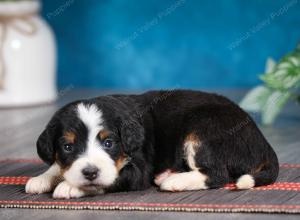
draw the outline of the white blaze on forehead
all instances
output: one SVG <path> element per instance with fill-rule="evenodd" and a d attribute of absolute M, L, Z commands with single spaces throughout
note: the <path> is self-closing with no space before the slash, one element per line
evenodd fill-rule
<path fill-rule="evenodd" d="M 102 122 L 103 124 L 102 113 L 101 111 L 95 104 L 87 105 L 80 103 L 78 106 L 78 115 L 87 128 L 88 130 L 87 149 L 85 153 L 92 156 L 93 153 L 100 150 L 103 151 L 100 147 L 100 143 L 98 143 L 97 138 L 98 133 L 103 129 Z"/>
<path fill-rule="evenodd" d="M 79 118 L 80 118 L 90 131 L 96 129 L 96 128 L 100 129 L 100 125 L 103 121 L 102 117 L 102 113 L 95 104 L 87 105 L 80 103 L 77 108 Z"/>

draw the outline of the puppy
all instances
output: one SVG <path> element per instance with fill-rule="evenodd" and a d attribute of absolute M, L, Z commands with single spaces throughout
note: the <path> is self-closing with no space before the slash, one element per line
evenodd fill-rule
<path fill-rule="evenodd" d="M 225 97 L 214 94 L 187 90 L 175 90 L 171 91 L 152 91 L 139 95 L 113 95 L 78 101 L 69 104 L 57 111 L 38 139 L 37 144 L 38 155 L 51 166 L 46 172 L 29 180 L 26 186 L 26 193 L 45 193 L 54 190 L 53 197 L 65 199 L 81 197 L 106 192 L 127 191 L 147 189 L 153 183 L 159 186 L 162 191 L 176 191 L 199 190 L 223 187 L 227 183 L 235 182 L 237 189 L 248 189 L 253 187 L 272 183 L 276 180 L 279 168 L 277 156 L 249 115 Z"/>

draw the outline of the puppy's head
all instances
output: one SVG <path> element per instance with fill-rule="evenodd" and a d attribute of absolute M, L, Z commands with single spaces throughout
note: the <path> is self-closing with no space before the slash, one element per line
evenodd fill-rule
<path fill-rule="evenodd" d="M 57 163 L 61 168 L 63 177 L 71 184 L 77 187 L 93 190 L 93 189 L 109 187 L 115 183 L 121 170 L 127 165 L 134 156 L 134 152 L 140 148 L 144 140 L 144 129 L 135 117 L 131 115 L 127 106 L 112 98 L 107 97 L 102 99 L 78 102 L 67 105 L 56 113 L 40 136 L 37 142 L 37 148 L 39 156 L 48 164 Z"/>

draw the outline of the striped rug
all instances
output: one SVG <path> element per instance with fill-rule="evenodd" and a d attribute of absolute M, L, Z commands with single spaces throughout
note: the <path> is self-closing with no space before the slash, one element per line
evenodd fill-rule
<path fill-rule="evenodd" d="M 77 199 L 63 200 L 58 200 L 52 199 L 51 194 L 33 195 L 26 194 L 24 190 L 25 184 L 31 176 L 35 176 L 45 171 L 48 167 L 40 161 L 35 159 L 31 160 L 27 159 L 11 160 L 0 160 L 0 208 L 6 208 L 63 209 L 73 209 L 80 210 L 84 209 L 97 210 L 124 210 L 147 211 L 170 211 L 193 212 L 251 212 L 274 213 L 300 213 L 300 164 L 281 164 L 279 176 L 277 182 L 271 185 L 259 187 L 249 190 L 240 191 L 236 189 L 234 184 L 229 184 L 221 189 L 172 193 L 166 192 L 161 192 L 154 187 L 144 191 L 115 193 L 94 196 Z"/>

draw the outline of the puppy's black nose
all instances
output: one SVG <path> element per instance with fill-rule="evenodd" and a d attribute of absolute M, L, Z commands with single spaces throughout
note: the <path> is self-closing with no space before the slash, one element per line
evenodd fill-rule
<path fill-rule="evenodd" d="M 85 168 L 82 171 L 82 173 L 86 179 L 91 181 L 97 178 L 98 177 L 99 169 L 97 167 L 93 166 L 89 166 Z"/>

